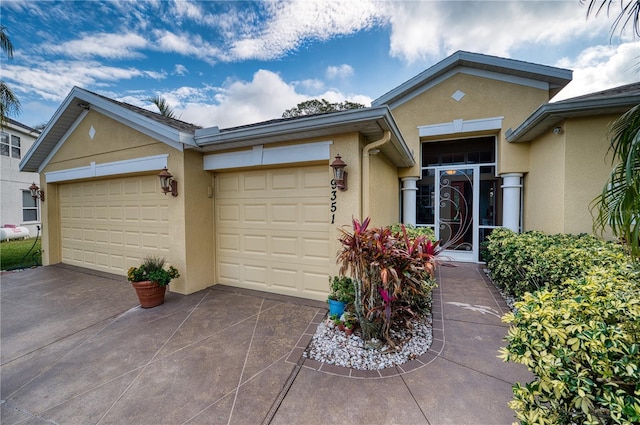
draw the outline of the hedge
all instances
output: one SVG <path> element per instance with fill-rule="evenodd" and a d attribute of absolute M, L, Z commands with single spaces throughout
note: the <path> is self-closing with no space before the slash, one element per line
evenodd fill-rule
<path fill-rule="evenodd" d="M 606 267 L 614 269 L 626 266 L 626 257 L 622 245 L 603 241 L 591 235 L 568 235 L 564 234 L 550 235 L 535 231 L 519 234 L 505 228 L 498 228 L 491 233 L 487 247 L 488 255 L 487 265 L 494 283 L 506 293 L 520 299 L 525 293 L 548 288 L 562 287 L 566 279 L 583 277 L 592 267 Z"/>
<path fill-rule="evenodd" d="M 536 379 L 525 385 L 516 384 L 513 388 L 514 398 L 509 404 L 522 424 L 623 424 L 640 423 L 640 306 L 638 271 L 619 268 L 595 268 L 585 276 L 565 281 L 562 286 L 525 294 L 523 300 L 516 303 L 515 312 L 507 314 L 502 320 L 512 325 L 505 340 L 509 344 L 500 351 L 504 360 L 524 364 L 536 375 Z"/>

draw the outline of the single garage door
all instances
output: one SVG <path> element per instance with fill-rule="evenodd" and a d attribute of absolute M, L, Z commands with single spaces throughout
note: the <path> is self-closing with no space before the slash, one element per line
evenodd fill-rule
<path fill-rule="evenodd" d="M 315 166 L 216 174 L 215 208 L 217 245 L 217 282 L 234 286 L 320 300 L 325 300 L 328 292 L 329 246 L 329 170 L 327 166 Z"/>
<path fill-rule="evenodd" d="M 169 244 L 168 221 L 168 197 L 162 195 L 156 175 L 62 184 L 59 188 L 62 256 L 63 263 L 124 275 L 129 266 L 138 264 L 145 255 L 167 256 Z"/>

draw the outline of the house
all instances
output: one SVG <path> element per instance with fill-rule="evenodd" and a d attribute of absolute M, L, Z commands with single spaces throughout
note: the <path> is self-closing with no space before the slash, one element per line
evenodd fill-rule
<path fill-rule="evenodd" d="M 29 188 L 33 183 L 39 184 L 39 174 L 35 172 L 21 172 L 19 166 L 21 160 L 23 156 L 33 144 L 40 132 L 8 117 L 6 124 L 0 131 L 0 226 L 14 226 L 28 229 L 28 235 L 33 237 L 37 235 L 40 222 L 40 207 L 39 200 L 32 198 Z"/>
<path fill-rule="evenodd" d="M 162 255 L 182 273 L 170 290 L 187 294 L 217 283 L 321 300 L 327 298 L 328 276 L 337 274 L 338 229 L 355 218 L 371 217 L 374 226 L 401 222 L 432 227 L 447 249 L 446 257 L 459 261 L 479 261 L 480 244 L 494 228 L 502 226 L 518 231 L 535 229 L 552 232 L 590 232 L 591 222 L 588 204 L 601 190 L 610 167 L 605 161 L 608 123 L 640 101 L 640 89 L 637 84 L 553 104 L 548 101 L 572 80 L 570 70 L 468 52 L 458 52 L 375 100 L 370 108 L 271 121 L 226 129 L 196 127 L 74 87 L 21 163 L 21 170 L 40 173 L 47 197 L 42 206 L 44 264 L 66 263 L 123 275 L 146 254 Z M 332 166 L 338 158 L 346 164 L 346 189 L 333 179 Z M 158 175 L 165 167 L 175 183 L 168 194 L 161 189 Z"/>

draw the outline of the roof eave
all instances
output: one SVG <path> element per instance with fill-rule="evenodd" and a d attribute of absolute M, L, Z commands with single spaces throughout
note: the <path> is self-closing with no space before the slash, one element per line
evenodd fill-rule
<path fill-rule="evenodd" d="M 543 104 L 521 124 L 517 128 L 506 135 L 506 140 L 510 143 L 518 143 L 529 142 L 555 126 L 559 123 L 566 119 L 585 116 L 622 113 L 629 109 L 640 102 L 640 95 L 630 95 L 613 98 L 567 101 Z"/>
<path fill-rule="evenodd" d="M 359 109 L 320 115 L 316 115 L 289 120 L 227 130 L 219 130 L 215 127 L 197 130 L 194 138 L 196 143 L 203 151 L 212 152 L 272 143 L 288 140 L 315 137 L 323 137 L 342 132 L 359 132 L 366 125 L 376 123 L 381 135 L 385 129 L 391 131 L 392 135 L 391 142 L 395 153 L 386 152 L 397 167 L 409 167 L 414 165 L 415 161 L 402 136 L 391 114 L 390 109 L 386 106 Z"/>
<path fill-rule="evenodd" d="M 195 146 L 193 134 L 187 133 L 153 120 L 108 100 L 102 97 L 86 91 L 78 87 L 74 87 L 56 111 L 45 128 L 25 155 L 19 165 L 21 171 L 39 172 L 46 166 L 46 162 L 60 139 L 84 112 L 91 109 L 109 117 L 124 123 L 142 132 L 179 150 L 183 150 L 183 145 Z M 65 116 L 65 124 L 58 123 Z M 51 135 L 56 129 L 58 134 Z"/>

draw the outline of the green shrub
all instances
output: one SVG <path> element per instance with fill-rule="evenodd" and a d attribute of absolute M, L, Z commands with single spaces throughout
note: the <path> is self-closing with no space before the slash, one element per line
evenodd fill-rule
<path fill-rule="evenodd" d="M 413 240 L 419 237 L 423 237 L 428 240 L 435 241 L 435 235 L 434 230 L 430 227 L 417 227 L 413 225 L 409 224 L 404 224 L 408 237 Z M 402 234 L 402 223 L 397 223 L 390 226 L 390 228 L 393 234 Z"/>
<path fill-rule="evenodd" d="M 510 404 L 522 424 L 617 424 L 640 423 L 640 280 L 637 273 L 620 267 L 595 268 L 587 276 L 565 281 L 562 286 L 525 294 L 523 301 L 516 303 L 516 311 L 505 316 L 503 320 L 512 325 L 505 340 L 509 344 L 500 351 L 504 360 L 524 364 L 536 375 L 536 379 L 525 385 L 516 384 L 513 389 L 514 397 Z"/>
<path fill-rule="evenodd" d="M 487 265 L 495 284 L 508 294 L 520 299 L 525 293 L 547 288 L 561 287 L 566 279 L 583 277 L 592 267 L 622 267 L 627 263 L 624 251 L 620 245 L 600 240 L 593 236 L 584 234 L 578 235 L 568 235 L 564 234 L 548 235 L 535 231 L 519 234 L 504 228 L 497 228 L 490 234 L 487 248 L 489 256 Z"/>
<path fill-rule="evenodd" d="M 329 276 L 330 293 L 328 299 L 339 301 L 343 302 L 347 304 L 353 304 L 355 297 L 355 287 L 353 282 L 350 277 L 342 276 Z"/>

